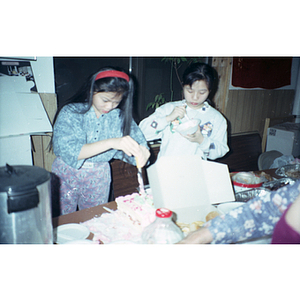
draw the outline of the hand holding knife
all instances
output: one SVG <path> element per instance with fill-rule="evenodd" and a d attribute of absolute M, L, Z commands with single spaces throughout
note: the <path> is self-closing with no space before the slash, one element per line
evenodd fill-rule
<path fill-rule="evenodd" d="M 142 169 L 139 164 L 138 159 L 139 158 L 135 157 L 137 169 L 138 169 L 137 175 L 139 186 L 139 190 L 140 194 L 144 194 L 145 192 L 143 179 L 142 174 Z"/>

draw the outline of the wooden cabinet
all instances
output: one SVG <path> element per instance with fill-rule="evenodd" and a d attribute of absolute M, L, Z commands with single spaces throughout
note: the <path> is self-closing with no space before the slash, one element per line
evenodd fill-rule
<path fill-rule="evenodd" d="M 48 147 L 52 137 L 52 133 L 47 133 L 47 135 L 38 135 L 32 136 L 32 142 L 33 164 L 36 166 L 41 167 L 45 169 L 50 172 L 51 170 L 52 164 L 56 156 L 54 155 L 53 151 L 48 152 Z M 41 100 L 45 109 L 51 124 L 53 124 L 53 120 L 57 110 L 57 103 L 56 94 L 50 93 L 40 93 Z"/>

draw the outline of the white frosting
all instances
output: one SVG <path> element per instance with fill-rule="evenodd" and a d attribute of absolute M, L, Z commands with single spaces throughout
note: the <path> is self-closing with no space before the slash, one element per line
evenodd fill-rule
<path fill-rule="evenodd" d="M 155 208 L 153 202 L 152 195 L 146 194 L 146 193 L 142 195 L 134 192 L 132 195 L 123 196 L 116 198 L 117 210 L 110 213 L 105 213 L 100 216 L 82 223 L 85 226 L 94 234 L 94 241 L 100 241 L 104 243 L 112 243 L 120 241 L 126 241 L 139 242 L 140 240 L 143 229 L 155 220 Z"/>

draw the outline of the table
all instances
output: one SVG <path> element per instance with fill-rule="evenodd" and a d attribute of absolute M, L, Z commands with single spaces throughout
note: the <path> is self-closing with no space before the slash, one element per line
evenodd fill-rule
<path fill-rule="evenodd" d="M 56 217 L 52 219 L 53 228 L 55 228 L 61 225 L 71 223 L 79 223 L 84 222 L 100 215 L 107 212 L 108 211 L 103 208 L 106 207 L 112 210 L 116 210 L 117 206 L 115 201 L 112 201 L 105 204 L 90 208 L 85 209 L 83 210 L 68 214 Z M 257 174 L 261 174 L 259 173 L 264 172 L 274 178 L 282 178 L 275 174 L 276 169 L 268 169 L 270 170 L 256 171 L 254 172 Z M 88 238 L 88 239 L 92 239 L 93 238 L 93 234 L 91 233 Z"/>
<path fill-rule="evenodd" d="M 100 205 L 90 208 L 85 209 L 68 214 L 59 216 L 52 219 L 53 228 L 55 228 L 59 226 L 64 224 L 75 223 L 79 223 L 84 222 L 100 215 L 107 212 L 108 211 L 103 208 L 106 207 L 112 210 L 116 210 L 117 209 L 117 205 L 115 201 L 114 201 L 101 205 Z M 86 238 L 92 240 L 93 236 L 93 233 L 89 233 L 91 234 Z"/>

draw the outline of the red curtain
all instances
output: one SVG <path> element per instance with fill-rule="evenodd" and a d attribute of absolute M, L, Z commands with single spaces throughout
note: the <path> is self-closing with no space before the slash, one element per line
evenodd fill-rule
<path fill-rule="evenodd" d="M 240 57 L 238 58 L 233 58 L 232 81 L 232 85 L 236 87 L 247 88 L 256 88 L 273 89 L 282 87 L 291 84 L 291 74 L 292 58 L 244 58 Z"/>

